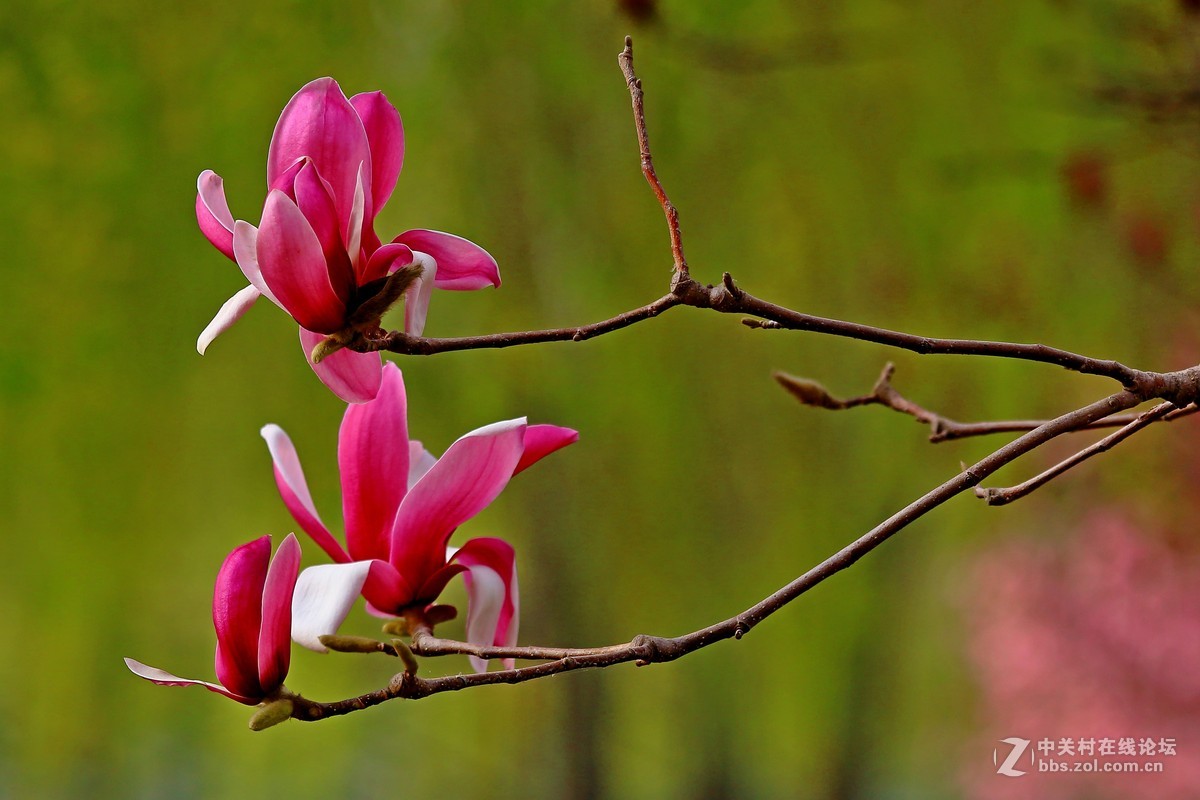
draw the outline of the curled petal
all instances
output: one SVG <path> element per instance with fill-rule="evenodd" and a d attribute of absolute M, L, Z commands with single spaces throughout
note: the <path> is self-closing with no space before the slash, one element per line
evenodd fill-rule
<path fill-rule="evenodd" d="M 205 328 L 198 337 L 196 346 L 199 354 L 203 355 L 210 344 L 222 333 L 229 328 L 251 308 L 262 293 L 255 287 L 251 284 L 236 293 L 224 303 L 210 323 Z"/>
<path fill-rule="evenodd" d="M 348 405 L 339 432 L 338 457 L 348 551 L 353 560 L 377 558 L 386 560 L 390 545 L 391 523 L 406 492 L 410 468 L 405 389 L 401 371 L 394 363 L 383 366 L 382 382 L 375 398 L 369 402 Z"/>
<path fill-rule="evenodd" d="M 438 265 L 437 288 L 453 290 L 470 290 L 493 286 L 498 287 L 501 281 L 496 261 L 483 248 L 464 238 L 451 234 L 426 229 L 414 229 L 404 233 L 393 240 L 406 244 L 414 250 L 426 253 L 433 257 Z"/>
<path fill-rule="evenodd" d="M 262 594 L 262 619 L 258 647 L 258 659 L 259 681 L 264 693 L 269 695 L 282 684 L 287 675 L 290 663 L 290 634 L 293 596 L 300 566 L 301 550 L 294 534 L 289 534 L 280 545 L 269 566 Z"/>
<path fill-rule="evenodd" d="M 392 532 L 390 561 L 412 585 L 419 586 L 445 563 L 445 544 L 454 529 L 486 507 L 504 488 L 521 456 L 526 425 L 524 417 L 487 426 L 460 437 L 411 489 L 400 506 Z"/>
<path fill-rule="evenodd" d="M 386 277 L 395 271 L 414 262 L 414 255 L 411 249 L 405 245 L 397 243 L 389 243 L 378 248 L 373 252 L 367 262 L 361 283 L 365 284 Z"/>
<path fill-rule="evenodd" d="M 181 686 L 198 685 L 241 703 L 253 706 L 259 702 L 258 698 L 240 696 L 217 684 L 198 680 L 182 678 L 164 670 L 147 665 L 130 658 L 123 658 L 127 668 L 136 675 L 159 685 L 174 686 Z"/>
<path fill-rule="evenodd" d="M 371 222 L 390 197 L 402 168 L 404 153 L 404 134 L 400 115 L 380 91 L 358 94 L 350 98 L 350 102 L 360 117 L 368 138 L 371 155 L 371 182 L 373 198 L 372 208 L 367 210 L 367 225 Z"/>
<path fill-rule="evenodd" d="M 512 546 L 500 539 L 486 537 L 469 540 L 454 556 L 454 561 L 467 567 L 464 577 L 468 593 L 467 640 L 474 644 L 509 647 L 516 645 L 519 619 L 519 593 L 514 552 Z M 487 660 L 472 658 L 471 663 L 477 672 L 487 671 Z M 507 670 L 514 667 L 513 659 L 505 659 L 503 665 Z"/>
<path fill-rule="evenodd" d="M 218 641 L 215 661 L 217 678 L 229 691 L 244 697 L 262 697 L 264 693 L 259 681 L 258 660 L 258 646 L 262 617 L 262 597 L 271 552 L 270 537 L 264 536 L 232 550 L 223 563 L 216 580 L 213 602 L 213 619 Z"/>
<path fill-rule="evenodd" d="M 306 360 L 323 383 L 341 399 L 349 403 L 362 403 L 373 399 L 379 391 L 382 377 L 382 357 L 377 353 L 359 353 L 344 348 L 325 357 L 317 364 L 312 364 L 311 351 L 326 337 L 300 327 L 300 338 Z"/>
<path fill-rule="evenodd" d="M 427 254 L 413 251 L 414 260 L 422 266 L 422 274 L 413 281 L 405 291 L 405 333 L 412 336 L 420 336 L 424 330 L 429 306 L 438 274 L 438 266 L 435 260 Z"/>
<path fill-rule="evenodd" d="M 308 157 L 313 161 L 318 171 L 331 184 L 336 210 L 343 230 L 349 219 L 360 164 L 371 164 L 371 154 L 367 136 L 358 114 L 332 78 L 325 77 L 313 81 L 301 88 L 285 107 L 275 128 L 268 155 L 267 175 L 268 187 L 274 187 L 280 175 L 299 158 Z M 364 187 L 367 206 L 371 196 L 368 173 Z"/>
<path fill-rule="evenodd" d="M 258 289 L 260 293 L 277 305 L 282 306 L 271 291 L 264 280 L 258 264 L 257 247 L 257 239 L 258 229 L 243 220 L 237 220 L 234 226 L 233 246 L 236 262 L 251 285 Z"/>
<path fill-rule="evenodd" d="M 386 616 L 396 616 L 402 609 L 415 601 L 416 595 L 408 581 L 389 562 L 374 559 L 362 591 L 363 596 L 368 602 L 368 611 L 374 614 Z"/>
<path fill-rule="evenodd" d="M 301 572 L 295 586 L 292 603 L 291 636 L 296 643 L 318 652 L 328 652 L 319 640 L 320 635 L 335 634 L 361 591 L 371 567 L 371 561 L 344 563 L 309 567 Z"/>
<path fill-rule="evenodd" d="M 234 220 L 228 206 L 224 192 L 222 179 L 212 170 L 204 170 L 198 178 L 197 185 L 196 214 L 199 227 L 210 243 L 231 260 L 235 259 L 233 248 L 233 236 Z"/>
<path fill-rule="evenodd" d="M 260 429 L 260 434 L 266 442 L 273 461 L 275 479 L 284 503 L 298 524 L 330 557 L 339 562 L 347 562 L 351 560 L 322 522 L 313 502 L 294 444 L 279 425 L 269 424 Z"/>
<path fill-rule="evenodd" d="M 339 330 L 344 326 L 345 304 L 331 283 L 330 271 L 317 235 L 297 205 L 282 192 L 275 190 L 268 195 L 256 241 L 257 261 L 262 277 L 282 306 L 303 328 L 328 334 Z"/>
<path fill-rule="evenodd" d="M 577 441 L 579 437 L 578 432 L 572 429 L 553 425 L 539 424 L 528 426 L 525 431 L 524 446 L 524 451 L 514 471 L 514 475 L 522 471 L 546 456 Z"/>

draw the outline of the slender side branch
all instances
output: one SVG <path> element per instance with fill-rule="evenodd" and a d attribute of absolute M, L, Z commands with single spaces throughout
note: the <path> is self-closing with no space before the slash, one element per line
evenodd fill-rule
<path fill-rule="evenodd" d="M 683 249 L 677 209 L 670 201 L 654 169 L 646 128 L 642 82 L 634 73 L 633 62 L 632 37 L 626 36 L 624 49 L 617 58 L 630 92 L 640 153 L 642 171 L 663 209 L 669 229 L 674 267 L 675 278 L 688 278 L 689 271 Z"/>
<path fill-rule="evenodd" d="M 386 689 L 335 703 L 322 703 L 295 696 L 293 717 L 308 721 L 349 713 L 395 698 L 418 699 L 435 694 L 497 683 L 515 684 L 574 670 L 606 667 L 632 661 L 640 665 L 672 661 L 701 648 L 726 639 L 739 639 L 759 623 L 810 589 L 848 567 L 901 530 L 955 496 L 971 488 L 1004 465 L 1060 435 L 1141 403 L 1138 395 L 1123 391 L 1051 420 L 997 450 L 912 503 L 773 594 L 738 615 L 702 629 L 674 638 L 639 635 L 626 644 L 590 649 L 526 648 L 479 648 L 469 645 L 457 651 L 489 658 L 517 657 L 552 658 L 544 663 L 510 670 L 424 679 L 408 671 L 394 676 Z M 429 646 L 435 651 L 445 651 L 454 644 L 435 639 L 419 629 L 414 637 L 414 652 Z"/>
<path fill-rule="evenodd" d="M 984 499 L 988 505 L 998 506 L 1007 504 L 1023 497 L 1079 464 L 1095 455 L 1106 452 L 1138 431 L 1155 422 L 1169 418 L 1171 414 L 1181 411 L 1173 403 L 1164 402 L 1141 414 L 1122 428 L 1066 459 L 1040 474 L 1018 485 L 1007 488 L 990 488 L 976 487 L 975 492 L 977 496 Z"/>
<path fill-rule="evenodd" d="M 983 435 L 1030 431 L 1044 424 L 1048 420 L 1008 420 L 967 423 L 957 421 L 925 408 L 900 394 L 891 383 L 895 368 L 889 361 L 885 366 L 870 393 L 845 399 L 835 397 L 819 382 L 778 371 L 772 375 L 778 383 L 803 405 L 831 410 L 841 410 L 870 405 L 879 405 L 907 415 L 930 427 L 929 442 L 934 443 Z M 1080 431 L 1124 426 L 1143 418 L 1140 412 L 1114 415 L 1075 429 Z M 1175 408 L 1157 417 L 1153 421 L 1169 422 L 1197 413 L 1200 406 L 1193 404 L 1183 408 Z"/>

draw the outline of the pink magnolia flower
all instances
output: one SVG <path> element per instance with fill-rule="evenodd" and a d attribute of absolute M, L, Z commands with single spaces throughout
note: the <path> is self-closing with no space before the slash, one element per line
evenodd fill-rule
<path fill-rule="evenodd" d="M 578 438 L 576 430 L 549 425 L 528 425 L 523 417 L 486 426 L 461 437 L 437 460 L 407 434 L 405 387 L 400 370 L 391 362 L 384 367 L 381 389 L 373 401 L 348 407 L 340 429 L 338 456 L 346 534 L 346 548 L 333 537 L 318 515 L 292 442 L 278 425 L 268 425 L 261 430 L 273 458 L 276 481 L 283 500 L 299 525 L 337 563 L 307 568 L 298 581 L 294 611 L 293 638 L 308 648 L 325 651 L 317 637 L 336 631 L 360 592 L 368 602 L 368 611 L 383 617 L 399 616 L 408 608 L 429 606 L 453 577 L 462 573 L 468 590 L 467 640 L 476 644 L 512 646 L 517 639 L 519 600 L 513 548 L 497 538 L 474 538 L 456 550 L 446 547 L 456 528 L 488 506 L 515 474 Z M 479 671 L 486 671 L 486 662 L 472 660 Z"/>
<path fill-rule="evenodd" d="M 183 678 L 128 658 L 124 660 L 128 668 L 137 675 L 158 684 L 175 686 L 198 685 L 247 705 L 255 705 L 277 694 L 282 687 L 290 665 L 290 635 L 293 595 L 299 572 L 301 549 L 294 534 L 288 534 L 272 559 L 269 535 L 260 538 L 234 549 L 225 560 L 217 576 L 213 602 L 213 617 L 217 638 L 215 669 L 220 684 Z"/>
<path fill-rule="evenodd" d="M 358 94 L 348 100 L 332 78 L 320 78 L 304 86 L 285 107 L 275 128 L 268 155 L 267 176 L 268 191 L 259 228 L 231 216 L 220 177 L 208 169 L 199 175 L 196 214 L 201 231 L 218 250 L 238 264 L 250 284 L 228 300 L 201 334 L 196 345 L 201 353 L 252 306 L 261 294 L 282 308 L 299 323 L 301 342 L 310 364 L 325 384 L 347 402 L 363 402 L 375 396 L 381 381 L 381 357 L 376 353 L 361 354 L 342 348 L 313 364 L 311 351 L 328 336 L 371 327 L 391 298 L 386 290 L 389 276 L 412 264 L 421 267 L 421 275 L 405 289 L 405 332 L 414 335 L 422 333 L 432 289 L 471 290 L 500 284 L 499 270 L 492 256 L 472 242 L 451 234 L 421 229 L 408 230 L 384 245 L 374 231 L 374 218 L 392 194 L 404 159 L 404 137 L 400 115 L 381 92 Z"/>

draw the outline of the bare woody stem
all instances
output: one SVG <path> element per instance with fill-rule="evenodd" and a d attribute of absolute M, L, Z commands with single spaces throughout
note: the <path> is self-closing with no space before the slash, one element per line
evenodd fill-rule
<path fill-rule="evenodd" d="M 631 93 L 644 173 L 666 213 L 675 264 L 670 293 L 648 305 L 593 324 L 579 327 L 445 339 L 429 339 L 393 333 L 372 340 L 358 337 L 347 345 L 359 351 L 383 350 L 420 356 L 456 350 L 505 347 L 553 341 L 581 341 L 644 321 L 678 305 L 751 316 L 750 327 L 810 331 L 863 340 L 920 353 L 1001 357 L 1055 364 L 1080 373 L 1103 376 L 1120 382 L 1124 390 L 1038 425 L 914 501 L 774 593 L 739 614 L 676 638 L 639 635 L 627 643 L 595 648 L 485 647 L 436 638 L 431 626 L 416 618 L 407 619 L 413 654 L 425 656 L 461 653 L 487 658 L 515 658 L 544 660 L 538 664 L 510 670 L 429 678 L 418 677 L 414 665 L 393 677 L 386 688 L 342 701 L 323 703 L 292 695 L 294 718 L 311 721 L 358 711 L 392 699 L 415 699 L 476 686 L 504 683 L 515 684 L 575 670 L 605 667 L 632 661 L 639 665 L 672 661 L 718 641 L 739 638 L 798 597 L 854 563 L 900 531 L 955 496 L 975 487 L 998 469 L 1060 435 L 1101 423 L 1154 397 L 1167 401 L 1110 436 L 1108 446 L 1200 399 L 1200 367 L 1169 373 L 1142 372 L 1110 360 L 1095 359 L 1042 345 L 954 339 L 937 339 L 808 315 L 753 297 L 737 287 L 729 273 L 718 286 L 702 286 L 690 277 L 684 256 L 676 213 L 654 171 L 645 129 L 642 87 L 633 70 L 631 40 L 618 58 Z M 904 411 L 920 418 L 924 410 L 914 405 Z M 903 406 L 896 394 L 889 405 Z"/>
<path fill-rule="evenodd" d="M 924 407 L 902 395 L 892 384 L 895 368 L 889 361 L 885 366 L 870 393 L 843 399 L 834 396 L 818 382 L 780 372 L 773 373 L 775 380 L 803 405 L 835 411 L 873 405 L 881 406 L 910 416 L 930 427 L 929 442 L 936 443 L 978 436 L 1029 431 L 1045 424 L 1046 420 L 1008 420 L 973 422 L 960 422 Z M 1076 429 L 1080 431 L 1124 426 L 1143 419 L 1142 412 L 1113 415 Z M 1169 422 L 1200 412 L 1200 407 L 1194 404 L 1183 408 L 1172 408 L 1161 414 L 1156 414 L 1152 421 Z"/>
<path fill-rule="evenodd" d="M 606 667 L 631 661 L 641 665 L 671 661 L 719 641 L 741 638 L 759 623 L 823 581 L 850 566 L 904 528 L 953 497 L 973 487 L 1002 466 L 1064 433 L 1134 406 L 1142 400 L 1130 392 L 1120 392 L 1052 420 L 1004 446 L 915 501 L 776 592 L 741 613 L 713 625 L 673 638 L 640 635 L 625 644 L 589 649 L 541 648 L 488 648 L 436 639 L 427 628 L 418 628 L 413 635 L 413 652 L 419 654 L 465 653 L 487 658 L 513 657 L 551 659 L 545 663 L 509 670 L 423 679 L 408 671 L 394 676 L 386 689 L 338 702 L 321 703 L 298 697 L 294 699 L 294 716 L 307 722 L 360 710 L 394 698 L 417 699 L 444 692 L 497 683 L 515 684 L 569 671 Z"/>

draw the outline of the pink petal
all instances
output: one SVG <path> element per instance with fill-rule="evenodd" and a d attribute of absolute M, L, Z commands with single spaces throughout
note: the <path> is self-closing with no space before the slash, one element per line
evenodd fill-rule
<path fill-rule="evenodd" d="M 454 556 L 454 561 L 467 566 L 468 570 L 464 575 L 468 593 L 467 641 L 480 645 L 512 647 L 516 645 L 519 619 L 519 592 L 513 547 L 503 540 L 486 537 L 469 540 Z M 479 672 L 487 671 L 487 660 L 471 658 L 472 666 Z M 507 670 L 514 667 L 514 659 L 504 659 L 503 665 Z"/>
<path fill-rule="evenodd" d="M 340 229 L 340 224 L 329 191 L 328 185 L 317 172 L 310 160 L 297 174 L 294 184 L 295 201 L 299 209 L 320 242 L 331 284 L 343 306 L 348 302 L 355 283 L 353 269 Z"/>
<path fill-rule="evenodd" d="M 359 165 L 371 163 L 371 152 L 366 133 L 358 115 L 333 79 L 327 77 L 315 80 L 301 88 L 285 107 L 275 128 L 268 155 L 267 177 L 269 187 L 274 186 L 276 178 L 299 158 L 307 156 L 314 162 L 318 171 L 332 185 L 334 202 L 342 230 L 350 217 Z M 364 187 L 366 203 L 370 207 L 370 174 Z"/>
<path fill-rule="evenodd" d="M 407 580 L 388 561 L 374 560 L 361 593 L 368 602 L 368 611 L 377 615 L 381 613 L 386 616 L 397 616 L 404 607 L 413 603 L 416 598 L 415 592 Z"/>
<path fill-rule="evenodd" d="M 392 532 L 390 561 L 413 586 L 419 586 L 445 563 L 446 540 L 457 527 L 487 506 L 504 488 L 521 456 L 526 422 L 524 417 L 493 424 L 472 432 L 457 440 L 420 480 L 415 484 L 401 503 Z"/>
<path fill-rule="evenodd" d="M 373 203 L 367 214 L 368 225 L 390 198 L 401 171 L 404 155 L 404 134 L 400 115 L 381 92 L 359 93 L 349 99 L 362 121 L 370 145 L 372 174 L 371 179 Z"/>
<path fill-rule="evenodd" d="M 366 200 L 363 176 L 367 165 L 363 162 L 359 167 L 354 190 L 349 217 L 346 221 L 343 235 L 349 259 L 355 268 L 365 267 L 365 259 L 360 259 L 360 252 Z"/>
<path fill-rule="evenodd" d="M 490 285 L 498 287 L 501 281 L 496 261 L 482 248 L 466 239 L 452 234 L 422 229 L 415 229 L 403 233 L 394 240 L 406 244 L 414 250 L 430 254 L 438 263 L 437 288 L 453 290 L 470 290 L 483 288 Z"/>
<path fill-rule="evenodd" d="M 213 603 L 213 619 L 218 641 L 215 663 L 217 678 L 227 689 L 240 696 L 261 698 L 264 694 L 258 678 L 258 643 L 262 618 L 262 595 L 271 553 L 270 536 L 263 536 L 233 550 L 223 563 L 216 580 Z"/>
<path fill-rule="evenodd" d="M 299 208 L 282 191 L 274 190 L 268 195 L 257 237 L 256 249 L 258 266 L 267 285 L 284 308 L 303 328 L 327 334 L 340 330 L 344 326 L 345 305 L 331 283 L 330 272 L 317 236 Z"/>
<path fill-rule="evenodd" d="M 382 382 L 376 397 L 369 402 L 348 405 L 339 432 L 338 457 L 348 551 L 354 561 L 374 558 L 386 559 L 390 548 L 391 523 L 406 492 L 409 472 L 409 443 L 407 430 L 405 389 L 400 369 L 389 362 L 383 368 Z"/>
<path fill-rule="evenodd" d="M 578 432 L 573 429 L 545 424 L 529 425 L 525 430 L 524 451 L 520 460 L 514 471 L 514 475 L 522 471 L 546 456 L 577 441 L 579 437 Z"/>
<path fill-rule="evenodd" d="M 440 568 L 431 575 L 417 591 L 415 595 L 418 601 L 427 603 L 432 602 L 438 597 L 452 578 L 468 569 L 464 564 L 450 563 Z"/>
<path fill-rule="evenodd" d="M 236 262 L 251 285 L 258 289 L 260 293 L 277 305 L 282 306 L 268 287 L 262 276 L 258 263 L 257 248 L 257 228 L 244 221 L 237 220 L 234 227 L 233 246 Z"/>
<path fill-rule="evenodd" d="M 405 245 L 397 243 L 390 243 L 377 248 L 371 255 L 367 263 L 360 281 L 363 285 L 386 277 L 395 271 L 414 262 L 414 256 L 411 249 Z"/>
<path fill-rule="evenodd" d="M 300 330 L 300 338 L 306 360 L 323 383 L 341 399 L 349 403 L 362 403 L 373 399 L 378 392 L 382 377 L 382 357 L 377 353 L 359 353 L 346 349 L 341 349 L 326 357 L 317 365 L 311 362 L 311 352 L 325 337 L 302 328 Z"/>
<path fill-rule="evenodd" d="M 408 490 L 430 470 L 437 460 L 419 441 L 410 441 L 409 446 L 409 461 L 410 467 L 407 482 Z"/>
<path fill-rule="evenodd" d="M 207 347 L 222 333 L 229 328 L 249 310 L 261 295 L 260 291 L 251 284 L 236 293 L 224 303 L 212 320 L 201 333 L 197 340 L 197 350 L 202 356 L 206 351 Z"/>
<path fill-rule="evenodd" d="M 319 636 L 336 633 L 361 591 L 371 566 L 370 561 L 309 567 L 301 572 L 295 586 L 292 603 L 291 636 L 295 642 L 311 650 L 328 652 L 319 640 Z"/>
<path fill-rule="evenodd" d="M 258 645 L 258 659 L 259 681 L 264 693 L 269 694 L 282 685 L 290 665 L 290 633 L 293 596 L 300 568 L 301 550 L 294 534 L 288 534 L 279 547 L 268 570 L 262 595 L 262 621 Z"/>
<path fill-rule="evenodd" d="M 405 290 L 405 332 L 412 336 L 420 336 L 423 332 L 426 322 L 428 310 L 438 274 L 438 267 L 436 261 L 425 253 L 413 252 L 414 259 L 422 265 L 422 274 Z"/>
<path fill-rule="evenodd" d="M 128 669 L 136 675 L 159 685 L 174 686 L 181 686 L 198 685 L 241 703 L 249 705 L 256 705 L 260 699 L 240 696 L 217 684 L 198 680 L 182 678 L 158 668 L 152 667 L 130 658 L 125 658 L 124 661 Z"/>
<path fill-rule="evenodd" d="M 347 562 L 351 560 L 321 520 L 313 502 L 295 447 L 286 433 L 278 425 L 269 424 L 260 429 L 260 434 L 266 442 L 273 461 L 276 483 L 285 505 L 300 526 L 330 557 L 339 562 Z"/>
<path fill-rule="evenodd" d="M 205 170 L 199 175 L 197 184 L 196 216 L 201 231 L 214 247 L 232 260 L 234 259 L 233 244 L 233 233 L 234 221 L 225 197 L 222 178 L 210 170 Z"/>

